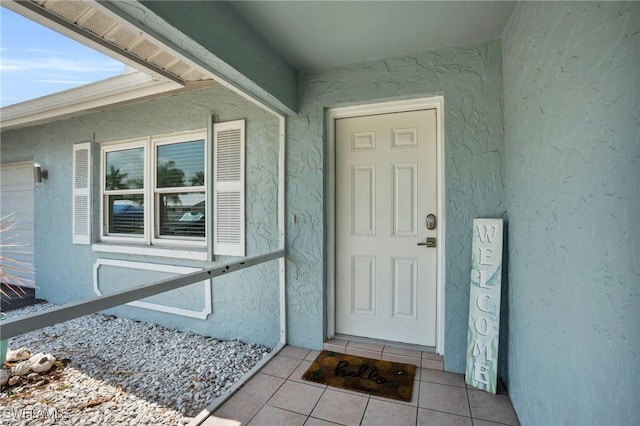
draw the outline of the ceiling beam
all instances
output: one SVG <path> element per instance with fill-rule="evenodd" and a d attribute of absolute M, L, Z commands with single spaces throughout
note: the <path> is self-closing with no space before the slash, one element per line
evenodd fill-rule
<path fill-rule="evenodd" d="M 99 3 L 103 6 L 170 48 L 211 74 L 219 81 L 250 96 L 282 113 L 291 114 L 297 110 L 297 71 L 268 46 L 244 21 L 231 6 L 224 2 L 196 1 L 111 1 Z"/>

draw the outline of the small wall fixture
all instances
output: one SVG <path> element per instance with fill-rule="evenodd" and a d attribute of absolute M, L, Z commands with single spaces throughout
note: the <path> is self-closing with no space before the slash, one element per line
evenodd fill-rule
<path fill-rule="evenodd" d="M 48 179 L 48 170 L 42 170 L 40 163 L 35 162 L 34 165 L 34 180 L 36 184 L 39 184 Z"/>

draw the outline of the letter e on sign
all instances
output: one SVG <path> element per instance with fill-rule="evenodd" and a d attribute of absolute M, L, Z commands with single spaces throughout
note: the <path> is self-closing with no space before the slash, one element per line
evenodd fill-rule
<path fill-rule="evenodd" d="M 494 264 L 493 257 L 493 250 L 490 248 L 480 248 L 479 251 L 479 264 L 485 266 L 491 266 Z"/>

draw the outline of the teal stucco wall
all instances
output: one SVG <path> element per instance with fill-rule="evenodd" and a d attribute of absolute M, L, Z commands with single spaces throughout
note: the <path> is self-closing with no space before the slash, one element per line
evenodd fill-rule
<path fill-rule="evenodd" d="M 173 258 L 93 252 L 91 246 L 71 244 L 72 144 L 94 140 L 94 235 L 99 225 L 99 143 L 207 127 L 208 117 L 213 114 L 220 121 L 246 119 L 246 256 L 254 256 L 277 250 L 279 237 L 277 221 L 278 143 L 279 122 L 273 115 L 255 106 L 245 99 L 223 87 L 216 87 L 113 108 L 105 111 L 43 125 L 2 132 L 1 156 L 4 163 L 28 159 L 40 162 L 49 172 L 49 179 L 34 191 L 35 256 L 37 296 L 54 303 L 61 304 L 93 297 L 93 266 L 98 258 L 202 268 L 235 260 L 231 258 L 218 257 L 215 263 Z M 279 270 L 277 260 L 230 275 L 214 279 L 212 294 L 213 314 L 203 320 L 132 307 L 115 308 L 113 313 L 156 323 L 179 330 L 186 330 L 216 337 L 236 339 L 273 346 L 279 341 Z M 104 293 L 166 278 L 169 274 L 153 271 L 123 269 L 100 267 L 100 287 Z M 154 297 L 153 301 L 168 305 L 199 310 L 204 307 L 203 292 L 186 289 Z"/>
<path fill-rule="evenodd" d="M 638 106 L 640 85 L 640 3 L 518 2 L 503 35 L 504 110 L 508 222 L 509 226 L 509 305 L 508 390 L 522 424 L 560 424 L 628 425 L 640 423 L 640 332 L 639 216 L 640 154 Z"/>
<path fill-rule="evenodd" d="M 464 372 L 467 323 L 469 276 L 471 257 L 471 226 L 473 217 L 502 217 L 504 210 L 502 94 L 501 44 L 498 40 L 459 47 L 447 48 L 369 62 L 349 65 L 303 76 L 300 85 L 300 115 L 288 119 L 287 185 L 288 213 L 298 215 L 298 223 L 288 225 L 288 306 L 290 343 L 320 349 L 324 338 L 325 311 L 324 242 L 326 231 L 324 220 L 325 205 L 324 182 L 327 171 L 325 135 L 325 114 L 327 108 L 384 101 L 443 95 L 445 104 L 446 200 L 446 306 L 445 369 L 453 371 Z"/>

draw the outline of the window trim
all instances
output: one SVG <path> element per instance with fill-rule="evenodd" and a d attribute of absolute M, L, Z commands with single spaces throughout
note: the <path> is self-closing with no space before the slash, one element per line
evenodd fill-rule
<path fill-rule="evenodd" d="M 127 244 L 101 242 L 92 244 L 92 252 L 149 256 L 179 259 L 184 259 L 205 261 L 209 259 L 206 248 L 196 247 L 191 246 L 187 247 L 178 247 L 152 246 L 136 243 L 129 243 Z"/>
<path fill-rule="evenodd" d="M 206 249 L 211 227 L 211 209 L 209 202 L 205 202 L 205 238 L 174 238 L 160 237 L 156 229 L 158 220 L 156 216 L 158 209 L 156 201 L 156 163 L 157 159 L 156 149 L 158 145 L 202 140 L 204 144 L 204 167 L 205 183 L 203 187 L 187 187 L 193 192 L 204 192 L 206 201 L 210 199 L 211 185 L 209 181 L 210 163 L 208 144 L 209 140 L 207 128 L 155 135 L 102 143 L 100 151 L 100 186 L 99 190 L 100 204 L 100 227 L 99 242 L 104 243 L 105 247 L 122 248 L 118 243 L 137 246 L 141 249 L 146 248 L 169 249 L 167 253 L 176 253 L 170 248 L 201 249 Z M 108 234 L 107 224 L 106 200 L 107 196 L 114 193 L 106 190 L 106 153 L 140 147 L 144 148 L 143 155 L 144 184 L 142 189 L 144 204 L 144 232 L 142 237 Z M 121 190 L 116 193 L 139 193 L 139 190 Z M 94 245 L 94 251 L 102 251 L 102 244 Z"/>

